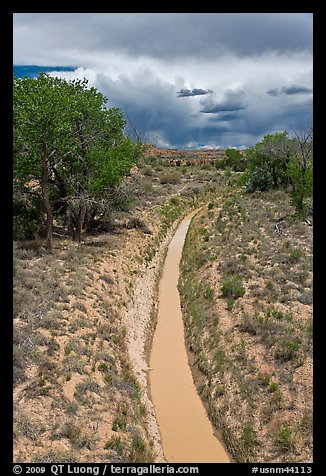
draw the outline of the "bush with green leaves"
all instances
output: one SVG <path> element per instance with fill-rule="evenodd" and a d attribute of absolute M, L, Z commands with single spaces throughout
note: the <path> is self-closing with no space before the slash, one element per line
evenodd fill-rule
<path fill-rule="evenodd" d="M 286 452 L 290 450 L 293 446 L 293 432 L 291 428 L 288 424 L 285 423 L 279 428 L 274 436 L 274 441 L 276 445 L 280 448 L 282 452 Z"/>
<path fill-rule="evenodd" d="M 177 171 L 171 171 L 169 172 L 165 172 L 160 175 L 159 179 L 161 184 L 176 184 L 181 182 L 181 174 Z"/>
<path fill-rule="evenodd" d="M 225 152 L 226 156 L 225 165 L 229 167 L 234 171 L 237 172 L 241 172 L 245 170 L 246 166 L 244 159 L 240 151 L 236 149 L 227 149 Z"/>
<path fill-rule="evenodd" d="M 222 284 L 221 289 L 223 297 L 234 299 L 241 297 L 245 294 L 245 289 L 243 285 L 243 281 L 241 276 L 237 275 L 233 275 L 226 278 L 222 281 Z"/>
<path fill-rule="evenodd" d="M 38 197 L 25 197 L 21 194 L 19 198 L 14 196 L 13 205 L 13 213 L 14 217 L 13 224 L 13 236 L 14 240 L 30 240 L 35 239 L 41 236 L 43 229 L 42 225 L 43 213 L 43 209 L 41 201 Z"/>
<path fill-rule="evenodd" d="M 256 191 L 265 191 L 269 190 L 273 188 L 273 180 L 269 170 L 266 165 L 262 164 L 262 165 L 256 167 L 252 172 L 248 180 L 245 185 L 245 192 L 252 193 Z"/>

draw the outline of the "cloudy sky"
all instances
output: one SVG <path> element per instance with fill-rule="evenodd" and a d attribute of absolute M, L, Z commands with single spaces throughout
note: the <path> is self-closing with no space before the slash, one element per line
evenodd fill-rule
<path fill-rule="evenodd" d="M 254 144 L 267 133 L 297 129 L 312 123 L 312 13 L 85 13 L 15 13 L 14 18 L 14 62 L 16 75 L 36 75 L 40 70 L 68 79 L 85 77 L 108 98 L 108 107 L 121 107 L 144 141 L 154 143 L 162 147 L 191 148 L 206 147 L 246 147 Z"/>

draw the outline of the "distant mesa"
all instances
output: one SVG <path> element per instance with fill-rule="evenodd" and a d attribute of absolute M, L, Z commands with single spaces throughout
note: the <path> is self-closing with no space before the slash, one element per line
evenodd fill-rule
<path fill-rule="evenodd" d="M 225 149 L 185 149 L 159 148 L 153 144 L 146 144 L 146 149 L 144 153 L 144 157 L 148 158 L 152 157 L 166 159 L 172 165 L 189 165 L 193 164 L 214 163 L 216 159 L 221 159 L 226 157 Z M 244 149 L 239 151 L 243 153 Z"/>
<path fill-rule="evenodd" d="M 145 154 L 144 152 L 145 157 L 159 157 L 163 158 L 184 157 L 214 157 L 219 158 L 225 155 L 225 149 L 188 149 L 166 148 L 160 148 L 153 144 L 146 144 L 146 149 Z M 237 149 L 242 153 L 244 152 L 244 149 Z"/>

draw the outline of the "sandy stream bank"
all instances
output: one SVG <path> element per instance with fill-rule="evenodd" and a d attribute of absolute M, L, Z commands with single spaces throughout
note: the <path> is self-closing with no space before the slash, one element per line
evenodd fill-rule
<path fill-rule="evenodd" d="M 166 462 L 163 451 L 160 434 L 156 419 L 154 406 L 149 397 L 149 389 L 148 374 L 150 370 L 148 360 L 155 324 L 155 317 L 157 313 L 158 301 L 158 286 L 168 246 L 182 217 L 173 224 L 173 225 L 164 238 L 155 256 L 147 267 L 144 263 L 143 265 L 142 274 L 135 279 L 133 290 L 132 300 L 128 303 L 126 312 L 123 317 L 123 323 L 127 330 L 127 343 L 129 352 L 129 356 L 136 376 L 143 392 L 142 400 L 148 411 L 147 416 L 147 426 L 154 443 L 154 450 L 156 454 L 156 462 Z"/>
<path fill-rule="evenodd" d="M 155 256 L 148 266 L 143 265 L 143 269 L 141 275 L 137 277 L 134 283 L 132 299 L 128 304 L 123 319 L 123 323 L 127 330 L 127 339 L 129 355 L 135 373 L 143 391 L 142 401 L 148 410 L 147 417 L 147 428 L 153 440 L 156 457 L 156 462 L 166 462 L 162 446 L 162 441 L 153 403 L 150 398 L 150 390 L 149 371 L 152 370 L 149 366 L 149 360 L 157 319 L 157 314 L 160 306 L 159 301 L 159 288 L 161 280 L 162 270 L 165 269 L 167 254 L 170 245 L 174 240 L 180 228 L 180 222 L 185 223 L 185 216 L 178 219 L 173 225 L 161 243 Z M 200 409 L 199 424 L 202 418 L 208 420 L 204 408 Z M 194 386 L 194 398 L 198 400 L 198 407 L 202 405 Z M 201 209 L 198 209 L 187 215 L 188 221 Z M 215 441 L 217 441 L 213 434 L 208 439 L 212 439 L 211 446 L 215 448 Z M 186 369 L 189 379 L 187 380 L 192 381 L 190 368 Z M 180 346 L 184 346 L 183 334 L 181 338 Z M 181 446 L 188 443 L 185 441 L 180 441 Z M 185 236 L 187 228 L 183 231 Z M 204 425 L 209 425 L 204 421 Z M 180 252 L 182 252 L 182 245 Z"/>

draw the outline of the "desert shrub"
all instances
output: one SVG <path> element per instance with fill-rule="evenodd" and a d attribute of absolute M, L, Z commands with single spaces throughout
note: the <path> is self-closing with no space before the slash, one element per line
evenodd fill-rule
<path fill-rule="evenodd" d="M 118 452 L 118 454 L 122 455 L 123 453 L 124 448 L 124 444 L 122 440 L 119 436 L 115 435 L 111 435 L 113 436 L 108 440 L 106 442 L 104 446 L 104 449 L 112 449 Z"/>
<path fill-rule="evenodd" d="M 293 359 L 298 356 L 298 352 L 300 347 L 301 341 L 297 336 L 292 338 L 284 336 L 278 340 L 276 344 L 276 348 L 274 354 L 275 358 L 280 361 L 288 361 Z"/>
<path fill-rule="evenodd" d="M 74 447 L 79 449 L 84 447 L 90 450 L 94 450 L 96 443 L 96 436 L 93 434 L 89 434 L 79 425 L 70 421 L 67 421 L 62 431 L 62 435 L 67 438 Z"/>
<path fill-rule="evenodd" d="M 287 259 L 287 263 L 291 264 L 295 264 L 299 262 L 302 256 L 302 251 L 299 249 L 293 249 Z"/>
<path fill-rule="evenodd" d="M 256 167 L 253 171 L 249 179 L 246 183 L 244 188 L 246 192 L 251 193 L 258 191 L 264 191 L 269 190 L 273 188 L 273 180 L 270 171 L 266 165 L 262 164 L 262 165 Z"/>
<path fill-rule="evenodd" d="M 226 165 L 226 162 L 224 158 L 222 159 L 216 159 L 214 163 L 215 168 L 218 170 L 224 169 Z"/>
<path fill-rule="evenodd" d="M 127 426 L 127 420 L 126 415 L 121 414 L 117 415 L 113 421 L 112 426 L 112 430 L 116 432 L 117 431 L 120 429 L 121 430 L 125 430 Z"/>
<path fill-rule="evenodd" d="M 207 285 L 204 290 L 204 296 L 208 301 L 212 301 L 214 297 L 214 289 L 208 285 Z"/>
<path fill-rule="evenodd" d="M 237 275 L 233 275 L 226 278 L 222 281 L 222 284 L 221 289 L 223 297 L 229 298 L 236 299 L 243 296 L 245 294 L 245 290 L 241 276 Z"/>
<path fill-rule="evenodd" d="M 181 174 L 177 171 L 173 171 L 169 172 L 165 172 L 160 175 L 159 179 L 161 184 L 175 184 L 180 183 L 181 179 Z"/>
<path fill-rule="evenodd" d="M 143 170 L 143 174 L 146 176 L 152 176 L 153 174 L 153 170 L 151 166 L 145 166 Z"/>
<path fill-rule="evenodd" d="M 76 456 L 73 452 L 67 451 L 51 450 L 46 452 L 39 454 L 36 455 L 31 462 L 36 463 L 75 463 L 79 461 L 77 455 Z"/>
<path fill-rule="evenodd" d="M 131 444 L 131 448 L 128 457 L 128 461 L 135 463 L 152 462 L 154 461 L 154 456 L 151 450 L 148 450 L 145 442 L 142 437 L 136 429 L 133 434 Z"/>
<path fill-rule="evenodd" d="M 274 441 L 277 446 L 284 452 L 286 452 L 293 448 L 293 435 L 292 430 L 289 425 L 285 424 L 283 424 L 276 432 L 274 436 Z"/>
<path fill-rule="evenodd" d="M 84 363 L 81 361 L 80 356 L 74 355 L 68 355 L 63 361 L 63 365 L 62 369 L 64 373 L 72 372 L 76 372 L 80 374 L 84 374 Z"/>
<path fill-rule="evenodd" d="M 142 231 L 146 234 L 151 234 L 151 232 L 148 227 L 144 221 L 136 217 L 134 217 L 129 220 L 127 227 L 131 229 L 134 228 L 134 229 L 138 229 Z"/>
<path fill-rule="evenodd" d="M 98 369 L 99 371 L 104 373 L 107 372 L 108 368 L 108 364 L 106 362 L 102 362 L 98 365 Z"/>
<path fill-rule="evenodd" d="M 13 236 L 14 240 L 29 240 L 34 239 L 38 237 L 42 234 L 42 215 L 43 209 L 39 198 L 33 196 L 29 203 L 25 200 L 14 200 L 13 205 L 14 218 L 13 221 Z"/>
<path fill-rule="evenodd" d="M 242 434 L 242 439 L 244 446 L 247 449 L 245 450 L 250 450 L 255 444 L 256 443 L 256 439 L 254 431 L 251 424 L 247 424 L 243 427 Z"/>
<path fill-rule="evenodd" d="M 271 378 L 271 374 L 267 372 L 260 372 L 258 376 L 258 379 L 262 386 L 263 385 L 265 387 L 269 386 Z"/>
<path fill-rule="evenodd" d="M 16 419 L 16 425 L 15 423 L 16 431 L 17 431 L 22 434 L 26 437 L 33 441 L 37 440 L 39 437 L 41 433 L 41 426 L 40 422 L 24 414 L 19 414 Z"/>
<path fill-rule="evenodd" d="M 269 392 L 273 393 L 277 391 L 279 387 L 279 385 L 276 381 L 272 381 L 269 383 L 268 390 Z"/>

